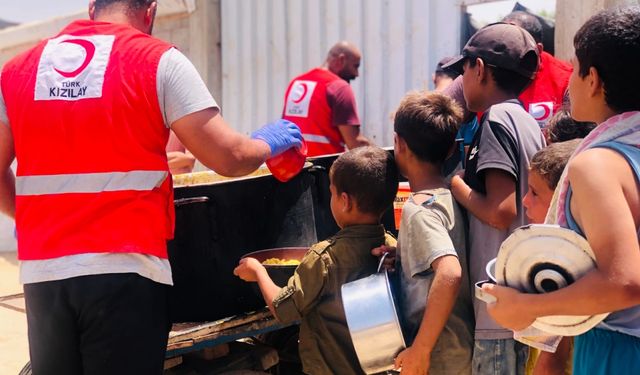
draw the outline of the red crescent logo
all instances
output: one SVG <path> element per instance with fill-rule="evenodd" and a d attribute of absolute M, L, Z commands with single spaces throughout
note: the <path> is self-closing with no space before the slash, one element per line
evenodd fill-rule
<path fill-rule="evenodd" d="M 62 71 L 56 68 L 53 69 L 61 75 L 66 78 L 71 78 L 76 76 L 80 74 L 89 64 L 93 58 L 95 53 L 95 46 L 89 41 L 82 39 L 70 39 L 63 41 L 59 44 L 65 43 L 69 43 L 78 45 L 86 50 L 86 54 L 85 59 L 79 68 L 75 70 L 70 72 Z"/>
<path fill-rule="evenodd" d="M 548 103 L 534 103 L 530 109 L 529 113 L 538 121 L 542 121 L 548 118 L 551 114 L 551 106 L 554 104 Z M 544 109 L 544 113 L 540 116 L 536 116 L 535 113 L 539 111 L 537 110 L 540 108 Z"/>
<path fill-rule="evenodd" d="M 551 109 L 549 105 L 548 104 L 540 103 L 536 105 L 544 109 L 544 114 L 541 116 L 534 118 L 537 120 L 543 120 L 549 117 L 551 113 Z"/>
<path fill-rule="evenodd" d="M 300 83 L 300 85 L 303 89 L 302 95 L 297 99 L 293 100 L 294 103 L 297 104 L 301 102 L 305 97 L 307 95 L 308 89 L 307 84 L 305 83 Z"/>

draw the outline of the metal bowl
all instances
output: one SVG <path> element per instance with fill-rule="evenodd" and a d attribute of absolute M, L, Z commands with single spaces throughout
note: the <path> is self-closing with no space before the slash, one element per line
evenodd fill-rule
<path fill-rule="evenodd" d="M 498 258 L 494 258 L 488 262 L 485 268 L 485 271 L 490 280 L 494 283 L 496 282 L 495 271 L 495 266 L 497 259 Z"/>
<path fill-rule="evenodd" d="M 511 287 L 526 293 L 547 293 L 566 287 L 596 267 L 594 254 L 586 239 L 571 230 L 554 225 L 540 224 L 534 224 L 516 229 L 502 244 L 495 265 L 495 276 L 497 280 L 497 284 Z M 588 316 L 551 316 L 539 317 L 532 326 L 550 334 L 566 336 L 572 336 L 581 334 L 594 327 L 604 319 L 608 313 Z"/>
<path fill-rule="evenodd" d="M 281 248 L 277 248 L 261 250 L 249 253 L 243 256 L 242 258 L 252 257 L 262 263 L 268 259 L 275 258 L 286 260 L 296 260 L 301 261 L 304 256 L 308 251 L 308 247 L 285 247 Z M 263 266 L 266 268 L 267 272 L 275 284 L 281 287 L 286 286 L 289 279 L 293 274 L 298 265 L 273 265 L 267 264 Z M 261 295 L 258 287 L 258 294 Z"/>
<path fill-rule="evenodd" d="M 394 360 L 397 354 L 406 347 L 393 297 L 389 278 L 386 271 L 342 285 L 342 298 L 346 318 L 352 341 L 362 369 L 368 374 L 373 374 L 389 370 L 394 367 Z"/>

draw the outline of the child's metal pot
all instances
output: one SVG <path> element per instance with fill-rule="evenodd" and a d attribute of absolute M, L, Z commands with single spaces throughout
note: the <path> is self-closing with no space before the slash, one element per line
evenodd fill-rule
<path fill-rule="evenodd" d="M 517 229 L 503 242 L 499 250 L 495 266 L 495 276 L 497 284 L 510 287 L 526 293 L 547 293 L 566 287 L 583 276 L 596 267 L 595 256 L 587 240 L 576 232 L 556 225 L 542 224 L 531 224 Z M 607 317 L 608 313 L 591 315 L 560 315 L 539 317 L 531 326 L 548 334 L 564 336 L 572 336 L 579 335 L 593 328 Z"/>
<path fill-rule="evenodd" d="M 362 368 L 368 375 L 392 369 L 394 365 L 394 360 L 397 354 L 406 347 L 398 317 L 389 278 L 386 271 L 380 272 L 381 267 L 377 267 L 379 272 L 368 277 L 344 284 L 342 288 L 342 298 L 347 322 L 355 350 Z M 381 266 L 384 259 L 384 255 L 380 262 Z"/>

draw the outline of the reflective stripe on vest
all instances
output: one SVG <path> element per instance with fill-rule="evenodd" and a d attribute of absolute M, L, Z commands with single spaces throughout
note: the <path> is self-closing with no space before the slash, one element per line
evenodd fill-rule
<path fill-rule="evenodd" d="M 72 174 L 48 175 L 22 176 L 16 178 L 16 195 L 22 196 L 54 194 L 73 193 L 95 193 L 111 191 L 124 191 L 128 190 L 141 191 L 148 191 L 158 187 L 164 182 L 168 175 L 167 171 L 132 171 L 128 172 L 94 173 Z"/>
<path fill-rule="evenodd" d="M 303 137 L 305 141 L 310 142 L 314 142 L 318 143 L 329 144 L 331 143 L 328 137 L 323 136 L 319 135 L 307 134 L 302 134 Z"/>
<path fill-rule="evenodd" d="M 327 137 L 319 135 L 307 134 L 302 134 L 303 137 L 306 142 L 312 142 L 324 144 L 332 144 L 330 139 Z M 343 147 L 346 145 L 342 142 L 339 144 Z"/>

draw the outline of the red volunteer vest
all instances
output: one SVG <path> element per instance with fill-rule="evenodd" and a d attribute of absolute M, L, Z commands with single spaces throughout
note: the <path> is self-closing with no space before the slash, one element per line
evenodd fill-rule
<path fill-rule="evenodd" d="M 345 151 L 344 143 L 338 128 L 332 125 L 332 110 L 327 100 L 326 88 L 329 83 L 342 78 L 325 69 L 316 68 L 296 78 L 290 83 L 285 96 L 285 106 L 283 112 L 283 118 L 297 124 L 300 128 L 304 139 L 308 147 L 308 156 L 326 155 Z"/>
<path fill-rule="evenodd" d="M 166 240 L 173 237 L 173 197 L 165 150 L 169 133 L 164 123 L 157 97 L 156 76 L 160 57 L 172 46 L 125 25 L 86 21 L 75 21 L 68 26 L 57 36 L 43 42 L 7 63 L 2 72 L 1 87 L 14 140 L 17 163 L 16 196 L 16 219 L 19 260 L 39 260 L 84 253 L 126 252 L 148 254 L 167 259 Z"/>
<path fill-rule="evenodd" d="M 541 128 L 545 127 L 551 116 L 561 108 L 564 96 L 567 89 L 570 76 L 572 72 L 572 66 L 569 64 L 555 58 L 548 53 L 543 51 L 541 55 L 541 65 L 534 81 L 523 91 L 519 97 L 525 108 L 538 122 Z"/>

